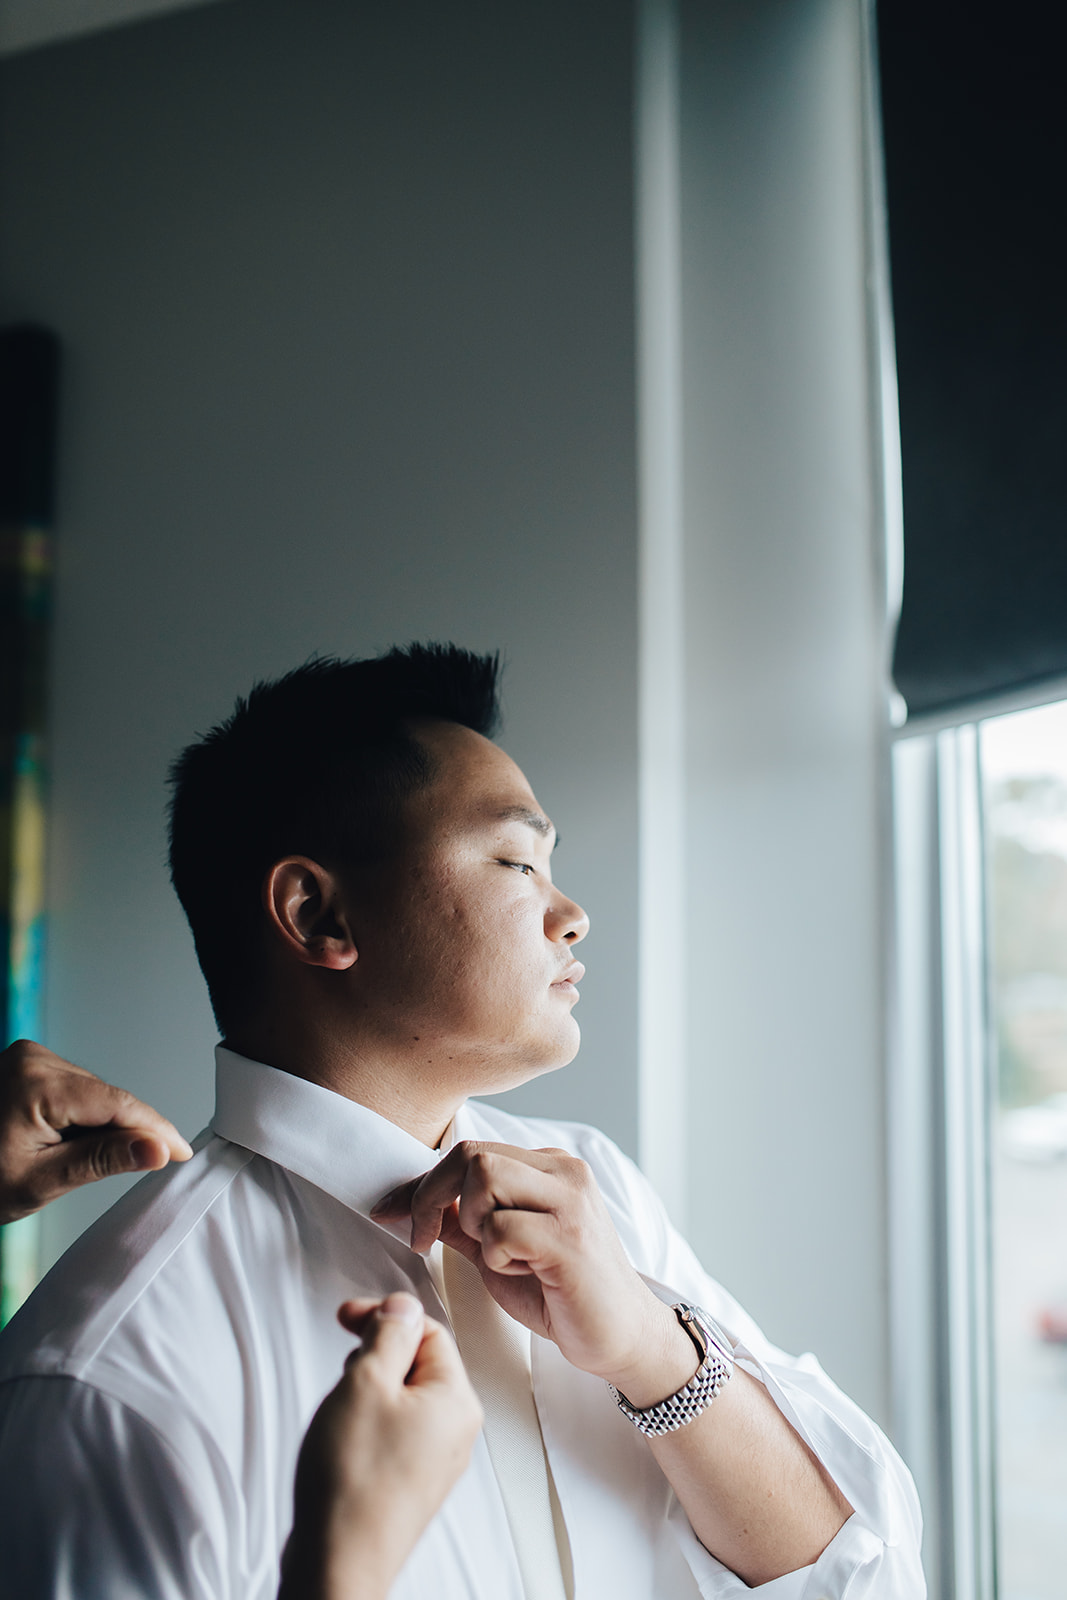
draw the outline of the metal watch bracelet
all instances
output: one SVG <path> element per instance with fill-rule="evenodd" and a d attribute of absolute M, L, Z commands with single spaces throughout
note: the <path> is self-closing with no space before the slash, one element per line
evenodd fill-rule
<path fill-rule="evenodd" d="M 608 1388 L 622 1412 L 639 1431 L 648 1436 L 660 1436 L 678 1429 L 702 1413 L 716 1398 L 732 1375 L 734 1365 L 732 1347 L 728 1338 L 714 1321 L 700 1309 L 682 1301 L 671 1307 L 698 1352 L 700 1363 L 694 1376 L 674 1394 L 648 1408 L 637 1408 L 609 1381 Z"/>

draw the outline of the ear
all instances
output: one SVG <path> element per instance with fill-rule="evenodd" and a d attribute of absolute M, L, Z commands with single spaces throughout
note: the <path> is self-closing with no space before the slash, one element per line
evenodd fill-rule
<path fill-rule="evenodd" d="M 337 971 L 349 969 L 358 957 L 340 884 L 334 875 L 310 858 L 294 856 L 279 860 L 270 870 L 263 884 L 263 905 L 273 929 L 292 955 L 303 963 Z"/>

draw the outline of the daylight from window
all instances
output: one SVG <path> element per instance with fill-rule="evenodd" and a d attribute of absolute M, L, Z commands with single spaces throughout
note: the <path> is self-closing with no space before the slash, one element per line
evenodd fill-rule
<path fill-rule="evenodd" d="M 1000 1600 L 1062 1600 L 1067 1591 L 1067 702 L 986 720 L 980 741 L 988 858 L 987 897 L 990 943 L 990 1020 L 994 1031 L 995 1089 L 992 1130 L 992 1227 L 997 1415 L 998 1588 Z"/>

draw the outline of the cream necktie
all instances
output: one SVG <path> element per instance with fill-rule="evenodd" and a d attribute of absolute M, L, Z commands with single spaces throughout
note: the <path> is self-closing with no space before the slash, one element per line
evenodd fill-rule
<path fill-rule="evenodd" d="M 485 1414 L 484 1431 L 490 1458 L 500 1488 L 522 1578 L 525 1600 L 574 1600 L 569 1541 L 545 1452 L 532 1391 L 530 1363 L 530 1333 L 495 1304 L 475 1267 L 457 1252 L 438 1243 L 432 1249 L 429 1263 L 440 1286 L 460 1352 Z"/>

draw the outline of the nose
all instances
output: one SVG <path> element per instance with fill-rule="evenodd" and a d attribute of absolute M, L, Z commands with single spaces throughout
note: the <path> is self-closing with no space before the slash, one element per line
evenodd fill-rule
<path fill-rule="evenodd" d="M 589 930 L 589 919 L 584 910 L 575 902 L 558 893 L 546 914 L 546 933 L 552 940 L 574 944 L 584 939 Z"/>

